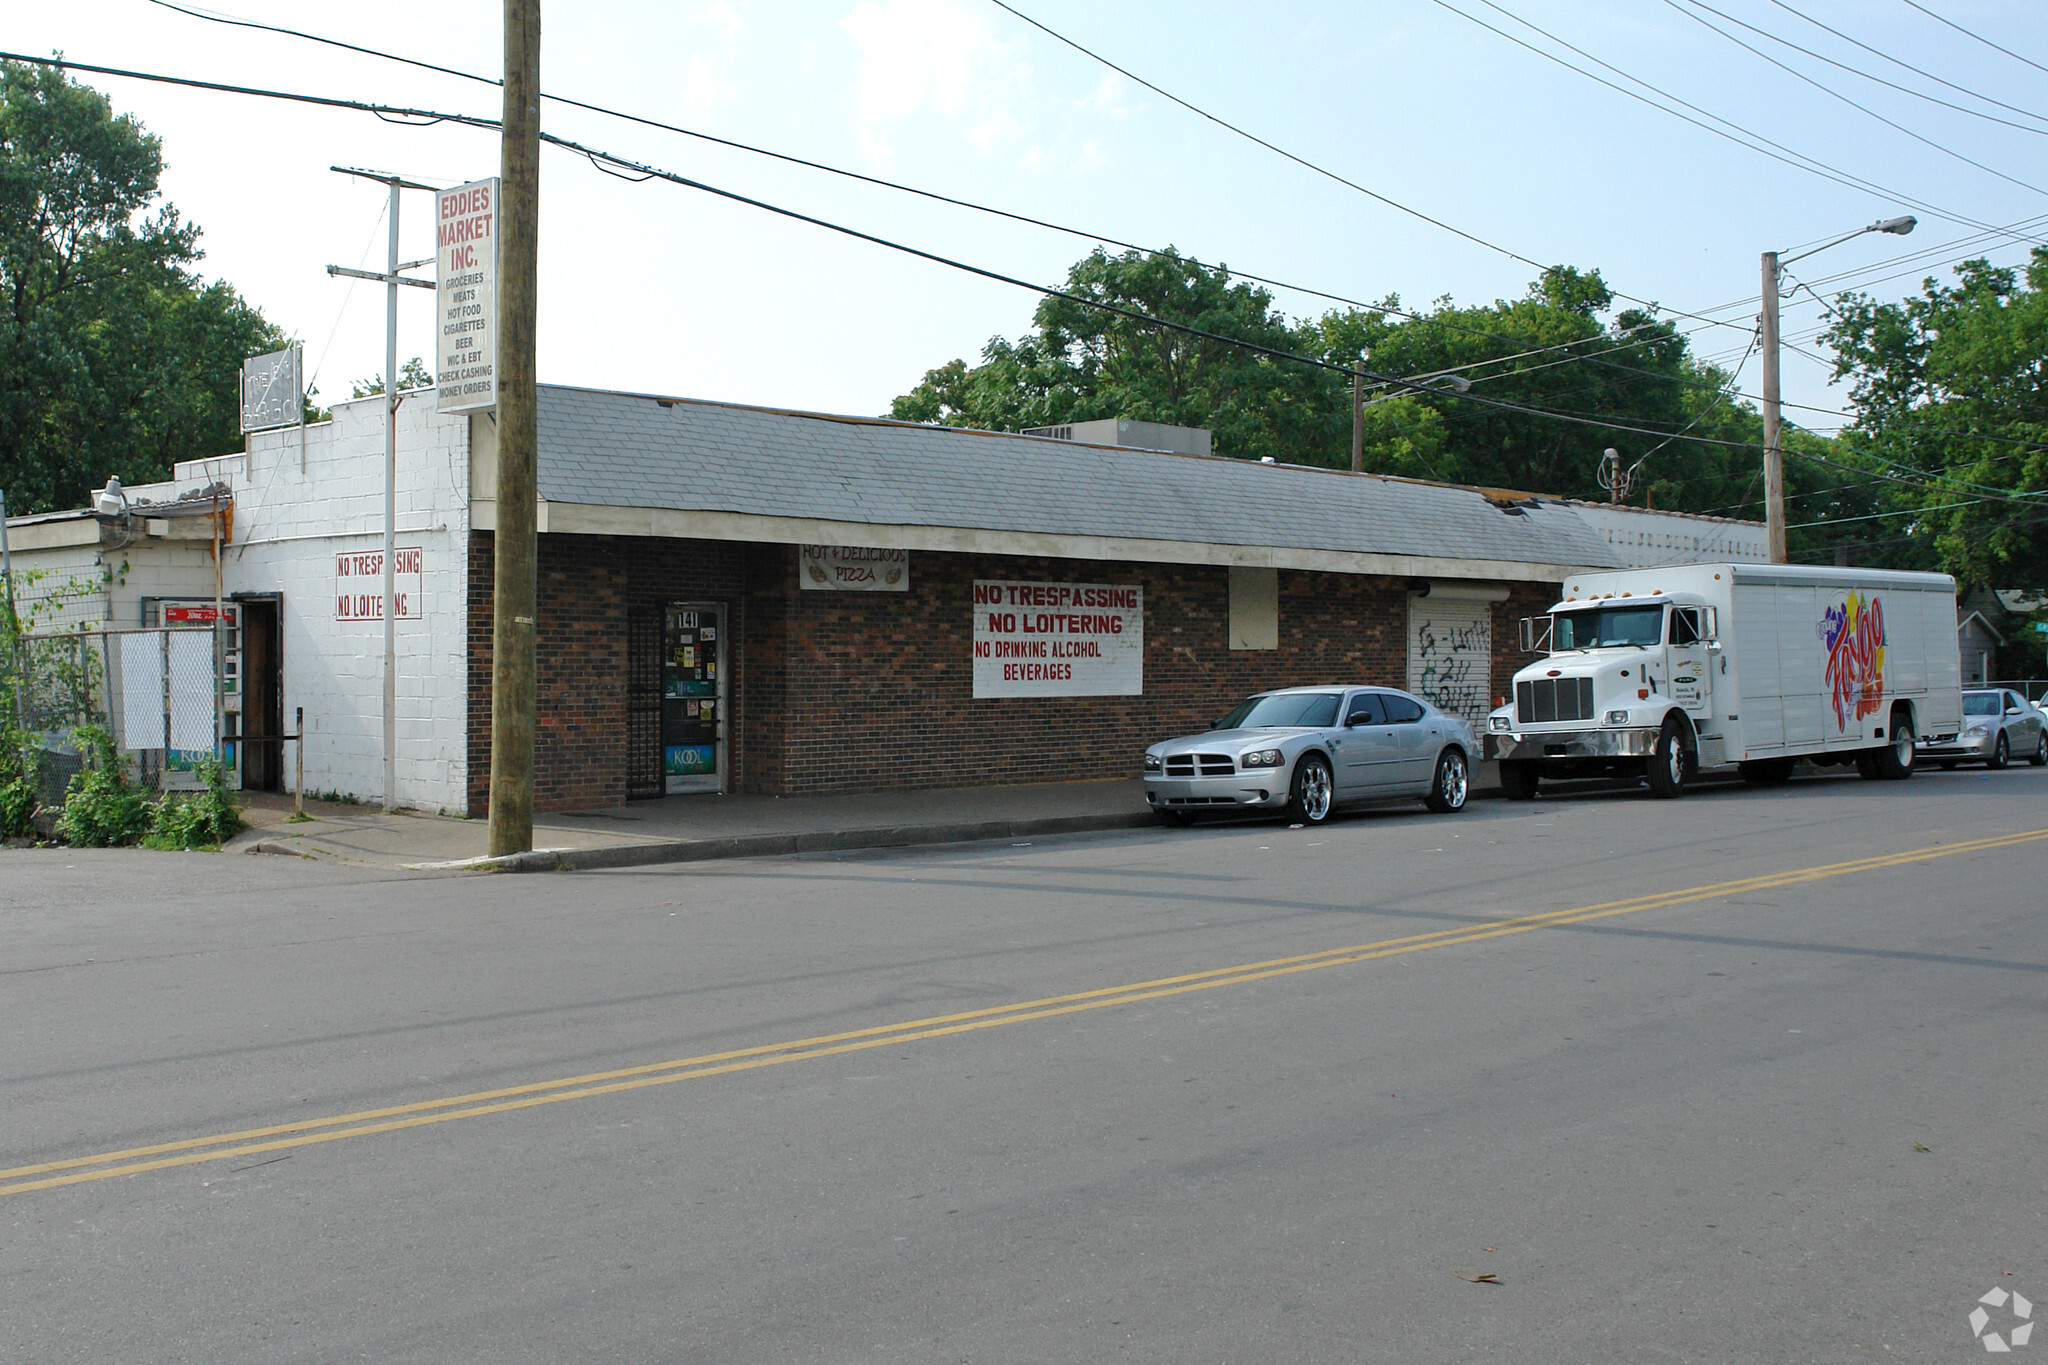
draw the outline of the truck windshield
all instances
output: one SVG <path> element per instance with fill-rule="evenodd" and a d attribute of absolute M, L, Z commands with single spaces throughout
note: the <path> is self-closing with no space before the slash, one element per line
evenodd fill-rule
<path fill-rule="evenodd" d="M 1556 612 L 1554 619 L 1553 650 L 1560 651 L 1619 646 L 1653 646 L 1660 642 L 1663 604 L 1623 605 Z"/>
<path fill-rule="evenodd" d="M 1216 723 L 1214 729 L 1223 730 L 1241 728 L 1325 728 L 1335 725 L 1337 708 L 1342 694 L 1334 693 L 1263 694 L 1249 698 Z"/>

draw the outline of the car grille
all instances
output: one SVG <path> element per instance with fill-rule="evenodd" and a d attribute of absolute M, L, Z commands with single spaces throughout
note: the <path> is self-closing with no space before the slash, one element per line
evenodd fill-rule
<path fill-rule="evenodd" d="M 1591 678 L 1575 678 L 1526 680 L 1516 683 L 1517 717 L 1522 724 L 1592 719 L 1594 713 L 1593 684 Z"/>
<path fill-rule="evenodd" d="M 1228 754 L 1183 754 L 1169 756 L 1165 759 L 1164 770 L 1166 776 L 1176 778 L 1209 777 L 1229 777 L 1235 772 L 1234 759 Z"/>

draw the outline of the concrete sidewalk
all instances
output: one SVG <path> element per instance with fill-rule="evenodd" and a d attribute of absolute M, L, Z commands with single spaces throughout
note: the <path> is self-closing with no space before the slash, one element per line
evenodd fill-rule
<path fill-rule="evenodd" d="M 374 807 L 308 801 L 306 822 L 294 823 L 290 796 L 244 792 L 251 827 L 229 842 L 224 852 L 283 854 L 413 870 L 572 870 L 731 858 L 1023 838 L 1153 826 L 1138 779 L 793 797 L 690 795 L 536 817 L 533 852 L 488 859 L 486 821 L 409 813 L 387 814 Z M 1496 766 L 1486 762 L 1473 772 L 1472 797 L 1498 795 Z"/>

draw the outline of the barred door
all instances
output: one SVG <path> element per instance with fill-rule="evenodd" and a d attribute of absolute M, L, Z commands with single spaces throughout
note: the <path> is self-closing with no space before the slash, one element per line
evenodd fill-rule
<path fill-rule="evenodd" d="M 663 678 L 663 619 L 660 606 L 630 609 L 627 621 L 627 657 L 625 705 L 626 795 L 628 799 L 656 798 L 664 794 L 662 731 Z"/>

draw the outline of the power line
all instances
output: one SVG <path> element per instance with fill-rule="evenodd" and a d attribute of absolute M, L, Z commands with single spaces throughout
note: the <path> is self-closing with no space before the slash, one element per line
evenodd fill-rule
<path fill-rule="evenodd" d="M 2014 185 L 2047 196 L 2048 191 L 2007 174 L 1922 135 L 1850 98 L 1756 48 L 1713 24 L 1675 0 L 1664 0 L 1668 6 L 1739 47 L 1825 94 L 1908 137 L 1944 154 Z M 1746 28 L 1750 27 L 1697 0 L 1686 0 L 1691 5 Z"/>
<path fill-rule="evenodd" d="M 1081 229 L 705 133 L 574 98 L 543 93 L 544 99 L 782 162 L 1088 240 L 1152 256 L 1163 254 L 1161 250 L 1122 240 L 1107 234 Z M 495 87 L 502 85 L 499 80 L 295 29 L 203 11 L 164 0 L 148 0 L 152 4 L 202 20 L 268 32 L 323 44 Z M 1186 255 L 1180 258 L 1199 268 L 1220 270 L 1251 282 L 1512 345 L 1523 344 L 1520 339 L 1473 328 L 1379 302 L 1369 302 L 1311 287 L 1209 264 Z M 1565 350 L 1576 342 L 1521 352 L 1525 355 Z M 1584 358 L 1632 373 L 1647 373 L 1628 366 Z M 1658 325 L 1652 321 L 1619 334 Z M 1524 258 L 1514 257 L 1541 270 L 1546 268 Z M 1656 375 L 1661 379 L 1686 382 L 1676 376 Z M 1499 362 L 1513 356 L 1475 364 Z"/>
<path fill-rule="evenodd" d="M 1961 34 L 2035 69 L 2048 73 L 2048 68 L 1965 28 L 1913 0 L 1901 0 L 1908 6 L 1934 19 Z"/>
<path fill-rule="evenodd" d="M 1770 0 L 1773 4 L 1800 19 L 1900 68 L 1914 73 L 1945 87 L 1979 100 L 2039 121 L 2048 122 L 2048 117 L 2018 107 L 1949 81 L 1921 68 L 1914 66 L 1857 39 L 1795 8 L 1783 0 Z M 1895 86 L 1892 88 L 1904 90 L 1905 87 Z M 1850 66 L 1842 69 L 1856 71 Z M 1857 70 L 1855 74 L 1868 75 Z M 1908 89 L 1909 94 L 1919 94 Z M 1946 101 L 1934 101 L 1945 105 Z M 1970 114 L 1976 111 L 1962 110 Z M 2043 131 L 2028 128 L 2027 131 Z M 1921 94 L 1920 98 L 1930 98 Z M 1948 104 L 1946 107 L 1958 108 Z"/>
<path fill-rule="evenodd" d="M 1564 69 L 1715 136 L 1809 174 L 1849 187 L 1870 191 L 1937 217 L 1988 232 L 1999 231 L 1992 225 L 1918 199 L 1836 168 L 1641 80 L 1503 8 L 1492 0 L 1479 2 L 1555 44 L 1675 104 L 1723 126 L 1719 129 L 1574 65 L 1442 0 L 1431 0 L 1440 7 Z M 1723 129 L 1733 129 L 1743 137 L 1737 137 Z"/>

